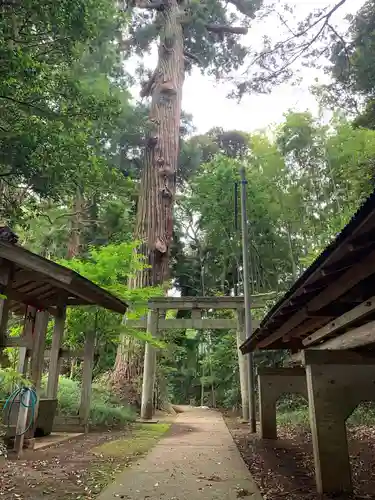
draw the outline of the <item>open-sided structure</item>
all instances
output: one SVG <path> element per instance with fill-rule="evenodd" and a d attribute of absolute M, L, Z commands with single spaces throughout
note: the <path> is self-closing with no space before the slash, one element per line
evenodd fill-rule
<path fill-rule="evenodd" d="M 162 330 L 171 328 L 210 330 L 232 329 L 237 331 L 237 345 L 240 346 L 246 338 L 244 324 L 244 297 L 228 297 L 162 297 L 151 299 L 148 304 L 149 310 L 147 320 L 128 320 L 127 326 L 135 328 L 144 328 L 154 337 L 158 337 Z M 156 355 L 156 348 L 150 343 L 146 343 L 142 392 L 141 417 L 147 420 L 151 419 L 153 415 L 153 397 L 155 381 Z M 248 421 L 249 415 L 248 376 L 247 359 L 242 356 L 239 351 L 239 370 L 241 385 L 241 391 L 243 418 Z M 235 311 L 235 318 L 220 318 L 208 317 L 208 311 L 227 309 Z M 167 310 L 183 310 L 190 311 L 191 317 L 179 319 L 165 319 Z M 252 309 L 265 307 L 265 297 L 260 295 L 252 297 L 251 304 Z M 258 322 L 253 319 L 253 328 L 258 326 Z"/>
<path fill-rule="evenodd" d="M 285 295 L 269 312 L 251 338 L 245 341 L 241 347 L 242 354 L 259 349 L 289 349 L 293 354 L 292 361 L 303 366 L 260 371 L 258 375 L 260 406 L 261 433 L 264 438 L 276 438 L 276 401 L 281 394 L 288 392 L 299 392 L 308 398 L 313 442 L 317 488 L 320 493 L 350 491 L 352 486 L 345 425 L 345 421 L 360 402 L 375 399 L 375 192 L 363 205 L 344 229 L 305 272 Z"/>
<path fill-rule="evenodd" d="M 80 305 L 97 305 L 123 315 L 127 308 L 126 304 L 108 292 L 71 270 L 50 261 L 8 241 L 1 240 L 2 235 L 0 230 L 0 353 L 5 346 L 20 347 L 19 370 L 33 382 L 38 396 L 34 421 L 36 426 L 37 420 L 41 379 L 45 354 L 45 341 L 47 326 L 51 315 L 55 318 L 51 349 L 49 353 L 49 369 L 47 389 L 47 398 L 52 401 L 56 400 L 61 361 L 63 356 L 62 343 L 67 306 Z M 79 416 L 80 424 L 87 429 L 90 405 L 91 383 L 95 344 L 95 332 L 88 325 L 84 351 L 81 403 Z M 24 327 L 21 337 L 7 337 L 7 321 L 11 312 L 24 315 Z M 19 407 L 16 435 L 21 433 L 27 419 L 27 408 Z M 22 449 L 24 434 L 16 437 L 15 447 L 18 451 Z M 49 417 L 53 421 L 54 409 Z"/>

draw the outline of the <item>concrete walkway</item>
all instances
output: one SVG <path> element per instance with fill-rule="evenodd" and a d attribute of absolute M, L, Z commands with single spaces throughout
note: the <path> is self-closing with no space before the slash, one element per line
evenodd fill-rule
<path fill-rule="evenodd" d="M 200 498 L 206 500 L 234 500 L 241 498 L 248 500 L 262 500 L 261 495 L 240 455 L 220 413 L 214 411 L 201 409 L 192 409 L 179 414 L 171 429 L 163 439 L 150 451 L 148 455 L 131 468 L 120 474 L 115 482 L 102 492 L 98 500 L 113 500 L 117 498 L 129 500 L 194 500 Z"/>

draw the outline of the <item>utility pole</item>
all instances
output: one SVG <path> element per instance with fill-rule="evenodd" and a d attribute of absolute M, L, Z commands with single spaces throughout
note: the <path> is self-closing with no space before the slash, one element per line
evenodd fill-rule
<path fill-rule="evenodd" d="M 252 334 L 251 301 L 250 289 L 249 260 L 248 222 L 246 204 L 246 188 L 247 182 L 245 169 L 242 165 L 240 169 L 241 181 L 241 216 L 242 238 L 243 272 L 244 303 L 245 309 L 245 322 L 246 338 L 250 338 Z M 256 433 L 256 419 L 254 374 L 253 355 L 250 351 L 248 355 L 248 373 L 249 405 L 249 414 L 250 429 L 252 433 Z"/>

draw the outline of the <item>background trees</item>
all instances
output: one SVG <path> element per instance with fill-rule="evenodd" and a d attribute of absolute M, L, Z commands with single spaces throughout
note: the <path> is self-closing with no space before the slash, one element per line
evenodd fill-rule
<path fill-rule="evenodd" d="M 19 234 L 21 244 L 47 257 L 61 261 L 132 302 L 131 316 L 144 315 L 144 302 L 149 295 L 163 293 L 161 286 L 140 289 L 138 285 L 163 284 L 169 271 L 168 288 L 183 295 L 230 294 L 242 288 L 240 233 L 236 226 L 235 209 L 239 202 L 235 187 L 240 164 L 245 164 L 248 180 L 248 193 L 251 284 L 253 293 L 284 292 L 345 223 L 373 187 L 375 142 L 373 112 L 373 78 L 371 66 L 373 41 L 373 6 L 369 1 L 357 15 L 350 19 L 348 31 L 342 39 L 332 30 L 335 12 L 327 8 L 298 28 L 305 36 L 295 37 L 290 49 L 298 52 L 297 39 L 308 44 L 308 54 L 315 56 L 311 39 L 324 26 L 319 43 L 330 58 L 331 84 L 318 90 L 322 102 L 336 107 L 331 121 L 323 123 L 308 112 L 288 112 L 283 121 L 266 132 L 252 133 L 215 128 L 204 134 L 194 135 L 194 118 L 181 112 L 181 95 L 184 78 L 194 65 L 219 79 L 238 69 L 248 54 L 239 37 L 261 6 L 257 1 L 222 3 L 218 1 L 181 3 L 172 1 L 129 4 L 124 13 L 110 0 L 70 0 L 56 5 L 43 1 L 6 4 L 0 24 L 0 165 L 1 219 Z M 235 406 L 238 402 L 236 347 L 233 332 L 170 331 L 165 336 L 166 346 L 159 351 L 158 390 L 161 401 L 168 395 L 178 402 L 199 401 Z M 113 316 L 89 308 L 70 312 L 66 342 L 78 348 L 88 325 L 96 324 L 101 338 L 96 358 L 96 375 L 115 369 L 112 379 L 124 400 L 138 402 L 142 364 L 143 343 Z M 156 71 L 149 73 L 140 63 L 132 79 L 127 72 L 128 56 L 152 50 L 158 46 Z M 129 88 L 135 83 L 142 87 L 142 95 L 151 101 L 135 102 Z M 274 353 L 256 360 L 261 363 L 281 361 Z M 342 118 L 343 103 L 350 108 L 354 122 Z M 139 245 L 140 236 L 145 259 L 132 253 Z M 288 75 L 287 71 L 268 83 L 273 84 Z M 238 87 L 241 94 L 251 87 Z M 73 377 L 79 378 L 79 365 Z"/>

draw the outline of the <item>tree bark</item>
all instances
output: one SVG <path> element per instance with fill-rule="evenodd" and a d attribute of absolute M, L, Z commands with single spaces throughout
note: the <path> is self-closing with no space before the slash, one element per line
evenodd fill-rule
<path fill-rule="evenodd" d="M 176 176 L 179 148 L 182 89 L 184 78 L 184 63 L 182 26 L 179 21 L 179 10 L 177 0 L 163 0 L 164 8 L 158 14 L 157 22 L 161 27 L 157 66 L 149 82 L 143 86 L 142 95 L 152 97 L 149 119 L 149 131 L 146 144 L 143 169 L 138 200 L 135 239 L 141 242 L 137 252 L 146 257 L 147 268 L 137 274 L 130 284 L 133 288 L 162 285 L 169 278 L 169 258 L 173 227 L 173 210 L 176 186 Z M 125 336 L 120 342 L 117 353 L 113 379 L 118 389 L 121 384 L 135 385 L 129 376 L 126 381 L 124 374 L 134 372 L 130 364 L 141 364 L 138 351 L 138 359 L 129 358 L 126 345 L 127 340 Z"/>
<path fill-rule="evenodd" d="M 150 267 L 137 274 L 134 285 L 138 287 L 162 285 L 169 276 L 169 257 L 173 226 L 173 209 L 176 185 L 176 177 L 179 149 L 179 136 L 181 111 L 182 88 L 184 80 L 184 61 L 182 28 L 178 18 L 179 12 L 177 0 L 167 0 L 163 11 L 159 13 L 159 22 L 163 27 L 160 38 L 157 67 L 151 79 L 149 90 L 152 99 L 149 120 L 150 128 L 146 146 L 144 165 L 140 187 L 135 237 L 142 242 L 138 252 L 145 256 Z"/>
<path fill-rule="evenodd" d="M 74 199 L 73 206 L 74 213 L 71 218 L 70 225 L 70 232 L 68 244 L 68 249 L 67 256 L 69 260 L 79 255 L 81 250 L 82 240 L 81 236 L 82 230 L 82 214 L 84 207 L 84 200 L 81 191 L 77 186 L 76 195 Z"/>

